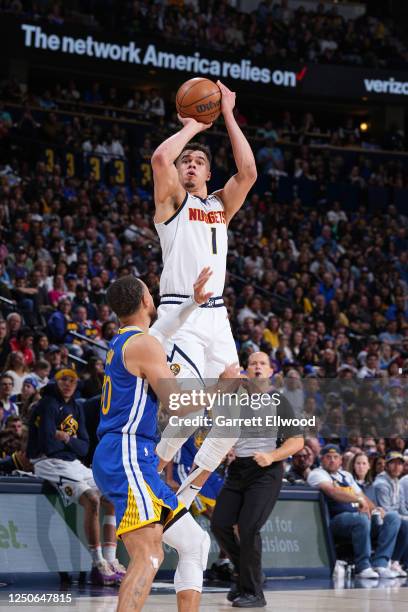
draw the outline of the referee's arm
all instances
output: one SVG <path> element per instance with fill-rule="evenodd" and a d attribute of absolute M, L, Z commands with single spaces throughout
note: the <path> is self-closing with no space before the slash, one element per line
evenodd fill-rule
<path fill-rule="evenodd" d="M 304 439 L 302 429 L 292 424 L 279 429 L 279 438 L 284 440 L 282 444 L 277 448 L 268 452 L 254 452 L 254 459 L 259 466 L 264 467 L 271 465 L 272 463 L 285 460 L 303 448 L 304 444 Z M 295 419 L 295 414 L 291 405 L 285 397 L 281 396 L 281 402 L 278 411 L 279 416 L 284 419 Z"/>
<path fill-rule="evenodd" d="M 291 437 L 284 441 L 280 447 L 270 452 L 254 452 L 254 459 L 260 467 L 265 467 L 275 462 L 282 461 L 291 456 L 303 448 L 304 444 L 304 439 L 302 435 L 298 437 Z"/>

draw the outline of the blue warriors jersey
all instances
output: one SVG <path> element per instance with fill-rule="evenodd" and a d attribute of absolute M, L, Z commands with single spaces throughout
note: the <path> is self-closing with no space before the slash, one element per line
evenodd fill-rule
<path fill-rule="evenodd" d="M 105 365 L 105 375 L 101 403 L 101 417 L 98 432 L 99 441 L 93 459 L 92 468 L 95 481 L 102 494 L 114 504 L 118 536 L 151 523 L 159 522 L 165 527 L 188 510 L 179 502 L 175 494 L 161 479 L 157 471 L 159 460 L 155 452 L 156 443 L 158 400 L 147 381 L 128 372 L 124 363 L 124 352 L 127 342 L 136 335 L 144 333 L 138 328 L 131 326 L 121 329 L 110 343 Z"/>
<path fill-rule="evenodd" d="M 135 336 L 143 333 L 138 327 L 130 326 L 119 330 L 110 343 L 105 364 L 105 374 L 101 400 L 101 416 L 97 434 L 100 439 L 107 433 L 125 433 L 148 439 L 157 443 L 157 421 L 158 399 L 146 380 L 129 373 L 124 364 L 124 351 L 127 343 Z"/>

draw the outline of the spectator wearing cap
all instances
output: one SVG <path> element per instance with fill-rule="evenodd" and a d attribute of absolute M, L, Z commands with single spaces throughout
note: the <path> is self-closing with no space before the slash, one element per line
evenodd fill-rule
<path fill-rule="evenodd" d="M 88 453 L 89 441 L 82 404 L 75 399 L 78 380 L 78 375 L 73 369 L 63 368 L 55 375 L 56 384 L 48 387 L 43 397 L 33 410 L 30 421 L 27 453 L 33 463 L 35 475 L 48 481 L 55 486 L 66 504 L 78 503 L 84 507 L 84 522 L 92 563 L 91 579 L 94 584 L 111 585 L 117 582 L 120 573 L 125 574 L 115 561 L 116 543 L 114 512 L 112 504 L 100 496 L 92 475 L 92 471 L 80 462 Z M 104 557 L 100 540 L 99 515 L 101 504 L 110 520 L 104 521 Z"/>
<path fill-rule="evenodd" d="M 362 491 L 351 474 L 341 468 L 342 458 L 339 447 L 333 444 L 328 444 L 321 450 L 321 467 L 311 471 L 308 478 L 309 485 L 322 491 L 326 498 L 330 519 L 330 525 L 334 538 L 351 539 L 354 553 L 354 559 L 356 567 L 356 576 L 362 578 L 395 578 L 398 574 L 388 568 L 401 524 L 401 520 L 397 512 L 383 513 L 383 523 L 380 527 L 377 522 L 372 524 L 371 519 L 371 512 L 375 509 L 375 505 Z M 377 545 L 371 565 L 370 560 L 372 550 L 370 537 L 372 532 L 378 532 Z"/>
<path fill-rule="evenodd" d="M 342 379 L 351 379 L 357 374 L 358 370 L 354 366 L 347 364 L 342 364 L 337 370 L 338 377 Z"/>
<path fill-rule="evenodd" d="M 29 420 L 31 405 L 40 399 L 39 390 L 39 384 L 38 380 L 33 374 L 24 378 L 21 393 L 17 395 L 12 396 L 11 399 L 16 405 L 18 409 L 18 414 L 27 425 Z"/>
<path fill-rule="evenodd" d="M 51 344 L 47 350 L 45 354 L 45 358 L 50 365 L 49 378 L 53 379 L 57 371 L 61 368 L 62 362 L 62 357 L 61 348 L 55 344 Z"/>
<path fill-rule="evenodd" d="M 378 475 L 374 482 L 374 487 L 377 504 L 387 512 L 394 511 L 402 515 L 401 525 L 393 557 L 395 569 L 403 572 L 401 565 L 404 569 L 408 568 L 408 522 L 407 515 L 400 512 L 404 503 L 404 493 L 401 494 L 400 485 L 400 479 L 404 466 L 404 458 L 403 454 L 397 451 L 390 451 L 386 454 L 385 461 L 385 471 Z M 407 576 L 406 572 L 399 574 Z"/>
<path fill-rule="evenodd" d="M 14 381 L 12 377 L 7 374 L 3 374 L 0 378 L 0 405 L 2 409 L 2 422 L 0 422 L 0 430 L 8 416 L 18 414 L 18 408 L 15 403 L 11 401 L 11 397 L 13 394 Z"/>

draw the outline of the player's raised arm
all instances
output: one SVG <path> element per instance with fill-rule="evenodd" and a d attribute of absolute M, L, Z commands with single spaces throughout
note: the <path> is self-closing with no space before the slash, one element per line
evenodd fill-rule
<path fill-rule="evenodd" d="M 174 163 L 181 153 L 184 147 L 195 135 L 204 130 L 209 128 L 211 124 L 200 123 L 191 118 L 179 118 L 183 125 L 181 130 L 164 141 L 154 152 L 151 161 L 153 170 L 154 186 L 155 214 L 154 223 L 160 223 L 164 222 L 173 215 L 175 210 L 182 204 L 186 191 L 180 182 L 176 168 Z"/>
<path fill-rule="evenodd" d="M 237 123 L 233 114 L 233 110 L 235 105 L 235 93 L 231 91 L 219 81 L 217 83 L 221 90 L 222 94 L 221 108 L 224 119 L 233 150 L 233 154 L 238 172 L 229 179 L 223 189 L 214 193 L 222 200 L 226 215 L 227 224 L 242 206 L 248 193 L 255 182 L 257 177 L 257 172 L 255 160 L 252 150 L 245 136 Z"/>

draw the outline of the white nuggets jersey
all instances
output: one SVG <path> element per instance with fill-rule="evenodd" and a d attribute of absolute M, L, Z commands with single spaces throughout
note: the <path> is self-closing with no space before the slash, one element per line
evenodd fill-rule
<path fill-rule="evenodd" d="M 162 223 L 155 224 L 160 240 L 163 256 L 163 269 L 160 282 L 160 295 L 188 296 L 192 294 L 193 285 L 202 269 L 207 266 L 211 267 L 213 273 L 206 286 L 207 291 L 212 292 L 214 296 L 222 296 L 225 282 L 228 243 L 226 219 L 223 204 L 217 196 L 211 194 L 205 200 L 187 193 L 182 205 L 177 209 L 171 218 Z"/>

